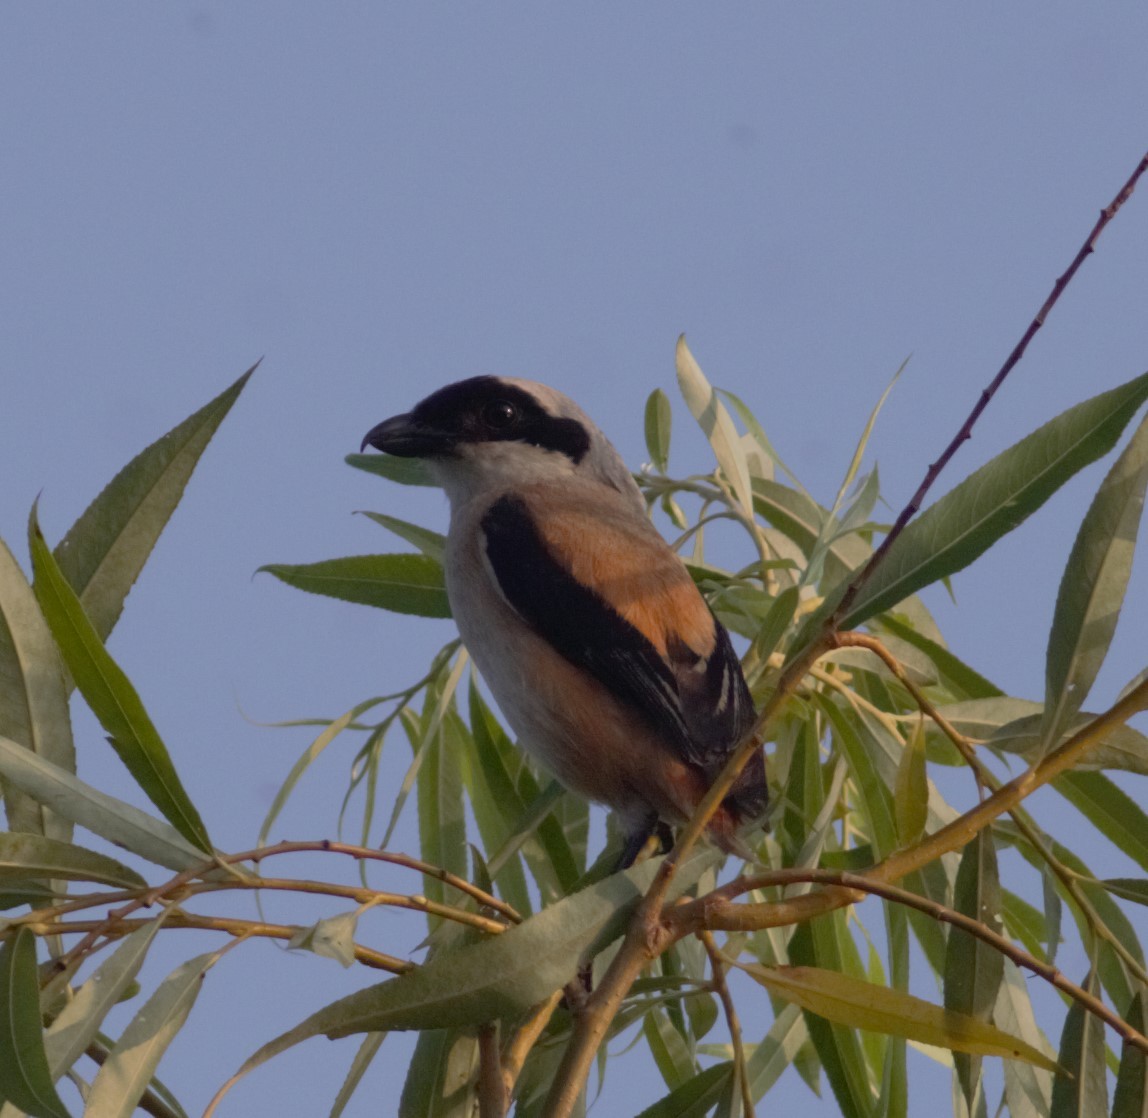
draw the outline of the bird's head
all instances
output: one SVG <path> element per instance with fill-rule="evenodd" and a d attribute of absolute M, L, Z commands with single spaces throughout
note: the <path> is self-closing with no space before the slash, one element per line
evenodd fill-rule
<path fill-rule="evenodd" d="M 481 375 L 443 387 L 421 401 L 411 411 L 385 420 L 369 431 L 361 444 L 398 456 L 424 458 L 453 503 L 464 502 L 480 494 L 540 482 L 582 481 L 605 484 L 633 498 L 644 511 L 645 506 L 626 466 L 606 437 L 580 408 L 564 394 L 534 381 Z"/>

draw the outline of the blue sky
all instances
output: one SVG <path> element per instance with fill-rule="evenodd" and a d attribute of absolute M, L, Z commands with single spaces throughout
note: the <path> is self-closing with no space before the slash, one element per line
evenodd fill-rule
<path fill-rule="evenodd" d="M 264 356 L 263 366 L 213 444 L 110 644 L 138 686 L 223 847 L 246 847 L 306 732 L 269 731 L 252 723 L 339 712 L 400 682 L 450 633 L 446 623 L 411 623 L 299 594 L 254 571 L 260 565 L 393 548 L 355 509 L 376 508 L 443 527 L 446 507 L 435 495 L 399 492 L 342 464 L 367 428 L 450 379 L 492 371 L 544 380 L 576 396 L 635 465 L 642 461 L 641 405 L 654 386 L 673 392 L 673 345 L 682 330 L 711 380 L 748 400 L 788 462 L 823 501 L 831 499 L 868 412 L 897 366 L 912 357 L 871 442 L 890 505 L 905 501 L 1146 146 L 1148 7 L 1018 2 L 1006 5 L 308 4 L 7 4 L 0 14 L 0 323 L 5 402 L 0 415 L 0 534 L 20 553 L 28 508 L 38 492 L 47 536 L 55 540 L 122 463 Z M 1136 376 L 1148 366 L 1148 194 L 1128 204 L 953 467 L 948 484 L 1072 402 Z M 1011 693 L 1040 697 L 1045 635 L 1063 562 L 1098 473 L 1095 468 L 956 584 L 959 610 L 935 601 L 952 646 Z M 265 948 L 210 988 L 165 1072 L 193 1106 L 273 1029 L 361 980 Z M 235 1097 L 234 1113 L 316 1113 L 350 1055 L 318 1042 Z M 281 834 L 312 835 L 334 818 L 345 772 L 339 757 L 285 817 Z M 1148 660 L 1141 626 L 1124 625 L 1096 698 L 1102 704 Z M 93 728 L 81 721 L 81 775 L 126 795 L 127 786 Z M 706 447 L 678 411 L 673 464 L 702 468 Z M 614 1083 L 598 1114 L 631 1114 L 656 1088 Z M 374 1081 L 377 1094 L 403 1069 L 402 1046 L 389 1039 Z M 1138 570 L 1127 616 L 1145 616 L 1148 582 Z M 811 1115 L 822 1112 L 796 1082 L 790 1089 Z"/>

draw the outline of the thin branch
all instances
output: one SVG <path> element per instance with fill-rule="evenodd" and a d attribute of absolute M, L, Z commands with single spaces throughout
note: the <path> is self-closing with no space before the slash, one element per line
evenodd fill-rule
<path fill-rule="evenodd" d="M 470 882 L 440 867 L 401 853 L 396 853 L 329 840 L 311 841 L 285 841 L 227 857 L 226 861 L 233 863 L 250 861 L 258 865 L 264 858 L 291 853 L 326 852 L 343 854 L 359 860 L 383 862 L 411 869 L 436 879 L 473 898 L 481 905 L 501 914 L 514 923 L 520 923 L 522 918 L 512 906 Z"/>
<path fill-rule="evenodd" d="M 726 967 L 725 960 L 710 931 L 701 928 L 697 934 L 709 958 L 713 974 L 713 986 L 722 1004 L 731 1038 L 734 1062 L 734 1070 L 741 1094 L 744 1118 L 754 1118 L 755 1108 L 748 1076 L 739 1018 L 725 977 Z"/>
<path fill-rule="evenodd" d="M 1097 998 L 1066 978 L 1055 966 L 1038 959 L 980 921 L 926 898 L 893 885 L 851 872 L 820 869 L 782 869 L 740 878 L 689 904 L 678 906 L 667 912 L 665 919 L 676 937 L 689 932 L 722 927 L 722 910 L 731 907 L 755 907 L 730 905 L 730 898 L 757 889 L 800 883 L 813 883 L 863 894 L 872 894 L 921 912 L 940 922 L 948 923 L 987 944 L 1019 966 L 1032 972 L 1060 990 L 1114 1030 L 1123 1039 L 1148 1054 L 1148 1039 Z"/>
<path fill-rule="evenodd" d="M 479 1067 L 477 1091 L 479 1111 L 479 1118 L 506 1118 L 508 1098 L 499 1057 L 499 1026 L 497 1021 L 480 1026 L 478 1031 Z"/>
<path fill-rule="evenodd" d="M 237 937 L 268 938 L 290 940 L 300 929 L 296 926 L 218 917 L 200 916 L 174 911 L 165 918 L 165 927 L 218 931 Z M 120 938 L 150 923 L 149 919 L 120 919 L 111 924 L 107 921 L 44 922 L 30 927 L 34 933 L 40 935 L 91 933 L 111 939 Z M 356 961 L 370 967 L 399 975 L 418 968 L 416 964 L 356 944 L 353 949 Z"/>
<path fill-rule="evenodd" d="M 963 443 L 971 437 L 973 427 L 1007 377 L 1022 358 L 1029 344 L 1086 258 L 1092 254 L 1099 236 L 1134 190 L 1139 180 L 1148 168 L 1148 154 L 1145 154 L 1113 200 L 1104 208 L 1089 234 L 1066 270 L 1056 279 L 1051 292 L 1006 360 L 980 397 L 958 432 L 936 461 L 931 464 L 922 482 L 866 565 L 849 585 L 830 618 L 830 626 L 837 628 L 862 588 L 921 505 L 939 475 Z"/>
<path fill-rule="evenodd" d="M 1018 806 L 1010 810 L 1009 814 L 1017 828 L 1052 871 L 1080 910 L 1093 935 L 1106 941 L 1138 981 L 1148 984 L 1148 971 L 1104 921 L 1080 887 L 1076 873 L 1064 865 L 1049 848 L 1029 815 Z M 954 745 L 972 770 L 980 791 L 986 786 L 995 792 L 1001 788 L 1002 782 L 978 758 L 969 740 L 959 733 L 939 712 L 909 677 L 896 657 L 876 638 L 862 634 L 847 633 L 839 635 L 839 643 L 845 646 L 865 648 L 881 659 L 914 699 L 922 713 L 931 719 Z"/>
<path fill-rule="evenodd" d="M 941 457 L 931 465 L 920 487 L 898 517 L 892 528 L 814 635 L 782 673 L 772 696 L 693 814 L 634 915 L 623 944 L 577 1022 L 546 1106 L 547 1118 L 569 1118 L 609 1023 L 646 960 L 664 939 L 659 933 L 665 896 L 678 863 L 699 839 L 710 819 L 805 674 L 828 648 L 851 604 L 882 561 L 960 445 L 970 437 L 973 426 L 1020 358 L 1103 231 L 1129 196 L 1148 167 L 1147 153 L 1111 203 L 1106 207 L 1068 268 L 1056 281 L 1052 291 Z M 935 840 L 879 867 L 880 880 L 889 880 L 911 870 L 918 849 L 927 856 L 922 864 L 967 842 L 971 834 L 951 828 L 962 824 L 962 819 L 933 836 Z M 848 902 L 827 892 L 796 899 L 789 917 L 805 919 Z M 1001 800 L 999 809 L 978 822 L 981 827 L 1030 793 L 1034 788 L 1019 784 Z M 982 807 L 998 799 L 994 795 Z"/>
<path fill-rule="evenodd" d="M 528 1055 L 545 1029 L 563 998 L 563 990 L 556 991 L 545 1001 L 534 1007 L 527 1019 L 513 1034 L 502 1056 L 502 1073 L 506 1097 L 510 1098 Z"/>

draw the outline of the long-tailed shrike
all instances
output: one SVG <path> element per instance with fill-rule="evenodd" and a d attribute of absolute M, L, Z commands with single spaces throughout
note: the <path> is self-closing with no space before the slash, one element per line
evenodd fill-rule
<path fill-rule="evenodd" d="M 629 865 L 651 833 L 687 819 L 755 717 L 752 701 L 728 634 L 709 609 L 681 561 L 652 526 L 638 487 L 612 444 L 573 401 L 547 386 L 524 380 L 484 376 L 445 386 L 408 412 L 385 420 L 370 431 L 363 442 L 393 455 L 423 458 L 449 498 L 451 514 L 445 561 L 446 586 L 459 633 L 521 744 L 572 790 L 619 812 L 627 839 L 622 865 Z M 736 832 L 763 815 L 768 801 L 763 758 L 759 748 L 709 824 L 711 837 L 726 850 L 745 853 Z"/>

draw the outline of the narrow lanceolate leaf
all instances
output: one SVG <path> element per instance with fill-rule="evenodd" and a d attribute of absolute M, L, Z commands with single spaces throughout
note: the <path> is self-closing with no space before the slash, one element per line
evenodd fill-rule
<path fill-rule="evenodd" d="M 1095 1016 L 1087 1012 L 1079 1002 L 1073 1001 L 1070 1005 L 1061 1039 L 1058 1061 L 1060 1068 L 1054 1079 L 1051 1110 L 1051 1118 L 1093 1118 L 1107 1114 L 1106 1048 L 1103 1023 Z M 1094 972 L 1090 972 L 1083 987 L 1094 996 L 1099 992 Z"/>
<path fill-rule="evenodd" d="M 725 1061 L 705 1069 L 677 1087 L 664 1097 L 642 1111 L 636 1118 L 702 1118 L 710 1113 L 729 1086 L 735 1073 L 733 1061 Z"/>
<path fill-rule="evenodd" d="M 743 512 L 748 516 L 753 517 L 753 489 L 743 447 L 731 417 L 695 360 L 682 334 L 678 340 L 676 350 L 677 377 L 683 398 L 708 439 L 720 466 L 735 494 Z"/>
<path fill-rule="evenodd" d="M 899 537 L 880 566 L 861 591 L 842 623 L 842 628 L 851 629 L 921 589 L 969 565 L 1000 538 L 1015 528 L 1081 469 L 1108 452 L 1139 407 L 1148 399 L 1148 374 L 1072 407 L 980 468 L 925 511 Z"/>
<path fill-rule="evenodd" d="M 44 1049 L 39 1000 L 39 985 L 34 934 L 25 927 L 7 934 L 0 951 L 0 1101 L 6 1101 L 35 1118 L 67 1118 L 68 1113 L 53 1086 Z"/>
<path fill-rule="evenodd" d="M 1041 738 L 1044 748 L 1057 741 L 1068 719 L 1082 707 L 1105 657 L 1117 625 L 1129 578 L 1148 482 L 1148 419 L 1144 419 L 1106 476 L 1081 524 L 1062 577 L 1047 647 L 1045 707 Z"/>
<path fill-rule="evenodd" d="M 368 1033 L 364 1038 L 356 1054 L 332 1105 L 328 1118 L 341 1118 L 341 1117 L 386 1037 L 386 1032 Z"/>
<path fill-rule="evenodd" d="M 913 733 L 906 743 L 898 768 L 895 787 L 895 812 L 898 837 L 903 846 L 908 846 L 917 841 L 924 832 L 928 815 L 928 785 L 925 758 L 925 739 L 923 719 L 919 719 Z"/>
<path fill-rule="evenodd" d="M 429 1030 L 421 1034 L 415 1048 L 399 1100 L 398 1118 L 471 1118 L 475 1111 L 476 1094 L 475 1087 L 478 1065 L 478 1043 L 473 1031 Z"/>
<path fill-rule="evenodd" d="M 1129 878 L 1104 879 L 1101 883 L 1112 894 L 1148 907 L 1148 880 Z"/>
<path fill-rule="evenodd" d="M 54 765 L 7 738 L 0 738 L 0 776 L 38 802 L 42 802 L 60 816 L 88 829 L 106 840 L 154 863 L 179 872 L 204 862 L 204 854 L 179 834 L 174 828 L 131 805 L 108 795 L 83 782 L 66 770 Z"/>
<path fill-rule="evenodd" d="M 1022 1039 L 1052 1057 L 1052 1049 L 1037 1023 L 1029 994 L 1026 977 L 1012 961 L 1006 961 L 1001 993 L 994 1009 L 994 1023 L 1005 1031 Z M 1003 1066 L 1005 1094 L 1008 1103 L 1010 1118 L 1041 1118 L 1049 1113 L 1052 1079 L 1048 1071 L 1022 1061 L 1007 1061 Z"/>
<path fill-rule="evenodd" d="M 1148 869 L 1148 816 L 1138 804 L 1108 777 L 1098 772 L 1068 772 L 1054 782 L 1055 789 L 1079 810 L 1106 837 L 1144 869 Z"/>
<path fill-rule="evenodd" d="M 346 456 L 345 460 L 350 466 L 385 478 L 400 484 L 415 486 L 436 487 L 424 460 L 413 458 L 406 458 L 385 454 L 372 454 L 355 453 Z"/>
<path fill-rule="evenodd" d="M 667 467 L 672 423 L 672 414 L 670 402 L 665 392 L 660 388 L 656 388 L 648 397 L 645 408 L 644 425 L 646 446 L 652 463 L 659 471 L 665 471 Z"/>
<path fill-rule="evenodd" d="M 229 388 L 139 454 L 118 473 L 69 530 L 56 549 L 56 558 L 65 579 L 74 589 L 101 640 L 105 640 L 116 623 L 126 597 L 178 503 L 203 452 L 254 371 L 254 365 Z"/>
<path fill-rule="evenodd" d="M 401 613 L 429 617 L 446 618 L 451 616 L 441 564 L 424 554 L 386 554 L 347 557 L 301 565 L 273 564 L 258 568 L 301 590 Z"/>
<path fill-rule="evenodd" d="M 946 954 L 943 987 L 945 1008 L 980 1021 L 987 1021 L 996 1002 L 1003 978 L 1004 957 L 989 945 L 954 926 L 949 932 Z M 983 830 L 964 848 L 955 883 L 954 908 L 999 933 L 1002 903 L 995 848 L 987 831 Z M 972 1102 L 980 1075 L 979 1060 L 964 1054 L 955 1058 L 956 1069 L 967 1099 Z"/>
<path fill-rule="evenodd" d="M 985 1022 L 925 1001 L 912 995 L 821 968 L 801 967 L 765 967 L 737 963 L 740 967 L 773 993 L 819 1016 L 855 1028 L 904 1037 L 925 1044 L 971 1054 L 1021 1059 L 1050 1070 L 1056 1069 L 1056 1063 L 1032 1046 Z"/>
<path fill-rule="evenodd" d="M 22 743 L 25 747 L 61 767 L 74 771 L 75 753 L 63 673 L 58 651 L 27 579 L 7 547 L 0 540 L 0 735 Z M 54 816 L 43 806 L 11 787 L 4 794 L 9 830 L 29 832 L 64 841 L 71 839 L 71 823 Z"/>
<path fill-rule="evenodd" d="M 202 820 L 182 785 L 165 746 L 130 681 L 111 657 L 69 583 L 65 580 L 40 531 L 33 508 L 29 531 L 35 578 L 34 589 L 66 665 L 89 706 L 107 732 L 112 745 L 137 783 L 178 831 L 200 849 L 210 852 L 212 847 Z"/>
<path fill-rule="evenodd" d="M 1126 1041 L 1123 1045 L 1113 1101 L 1111 1118 L 1148 1118 L 1148 1084 L 1145 1073 L 1146 1055 L 1143 1050 Z M 1126 1016 L 1126 1020 L 1143 1035 L 1148 1027 L 1148 1021 L 1141 994 L 1137 994 Z"/>
<path fill-rule="evenodd" d="M 168 976 L 130 1022 L 108 1056 L 92 1085 L 84 1113 L 85 1118 L 131 1118 L 164 1053 L 185 1022 L 199 994 L 205 972 L 219 957 L 219 951 L 198 956 L 184 963 Z"/>
<path fill-rule="evenodd" d="M 45 1047 L 52 1078 L 56 1081 L 83 1054 L 96 1037 L 107 1014 L 119 1002 L 138 974 L 153 940 L 163 921 L 158 918 L 126 936 L 116 949 L 78 990 L 45 1032 Z"/>
<path fill-rule="evenodd" d="M 23 879 L 49 878 L 98 882 L 126 889 L 145 888 L 147 884 L 136 872 L 107 856 L 67 843 L 32 834 L 16 833 L 0 833 L 0 883 Z"/>
<path fill-rule="evenodd" d="M 415 524 L 384 514 L 364 510 L 362 514 L 414 546 L 423 554 L 441 564 L 445 554 L 446 537 L 442 534 Z"/>

